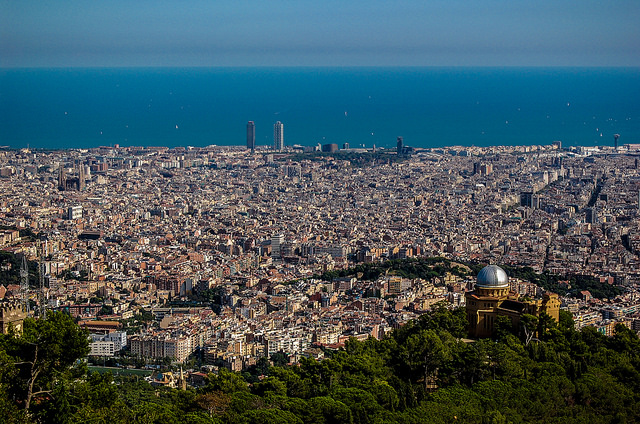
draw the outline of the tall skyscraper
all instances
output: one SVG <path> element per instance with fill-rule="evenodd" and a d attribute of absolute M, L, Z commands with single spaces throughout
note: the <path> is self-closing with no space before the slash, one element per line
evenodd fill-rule
<path fill-rule="evenodd" d="M 284 243 L 284 235 L 282 234 L 274 234 L 276 235 L 272 235 L 271 244 L 271 257 L 274 258 L 281 258 L 281 248 Z"/>
<path fill-rule="evenodd" d="M 256 150 L 255 149 L 255 126 L 254 121 L 248 121 L 247 126 L 247 149 L 249 149 L 252 151 Z"/>
<path fill-rule="evenodd" d="M 284 150 L 283 129 L 283 124 L 279 121 L 277 121 L 274 125 L 274 143 L 273 147 L 275 151 L 280 151 Z"/>
<path fill-rule="evenodd" d="M 533 191 L 526 191 L 520 193 L 520 206 L 528 207 L 534 209 L 538 209 L 540 205 L 539 198 Z"/>
<path fill-rule="evenodd" d="M 403 137 L 398 136 L 397 139 L 397 154 L 398 156 L 402 156 L 404 154 L 404 150 Z"/>

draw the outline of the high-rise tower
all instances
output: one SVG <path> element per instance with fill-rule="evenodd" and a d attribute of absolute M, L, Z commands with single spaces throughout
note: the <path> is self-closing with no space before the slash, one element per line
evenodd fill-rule
<path fill-rule="evenodd" d="M 398 156 L 402 156 L 404 153 L 404 148 L 403 137 L 399 136 L 397 138 L 397 154 Z"/>
<path fill-rule="evenodd" d="M 249 149 L 252 151 L 256 150 L 255 149 L 255 126 L 254 121 L 248 121 L 247 126 L 247 149 Z"/>
<path fill-rule="evenodd" d="M 278 151 L 282 151 L 284 149 L 283 132 L 283 124 L 279 121 L 277 121 L 274 125 L 274 144 L 273 146 L 274 150 Z"/>
<path fill-rule="evenodd" d="M 281 252 L 282 246 L 284 243 L 284 235 L 282 234 L 274 234 L 276 235 L 272 235 L 271 244 L 271 257 L 274 258 L 281 258 Z"/>

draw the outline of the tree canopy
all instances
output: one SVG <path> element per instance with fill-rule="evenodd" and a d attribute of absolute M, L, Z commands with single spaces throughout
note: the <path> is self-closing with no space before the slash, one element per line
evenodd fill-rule
<path fill-rule="evenodd" d="M 447 423 L 456 421 L 465 423 L 640 422 L 640 341 L 634 332 L 619 323 L 612 337 L 606 337 L 590 326 L 576 332 L 568 315 L 562 312 L 560 322 L 528 319 L 525 326 L 541 325 L 545 328 L 536 339 L 529 338 L 526 332 L 515 335 L 506 329 L 496 333 L 495 338 L 471 342 L 462 338 L 465 333 L 465 309 L 450 310 L 439 304 L 434 310 L 398 329 L 382 340 L 348 340 L 342 349 L 325 351 L 327 358 L 321 361 L 303 357 L 297 366 L 271 366 L 264 360 L 250 372 L 240 374 L 223 369 L 209 375 L 205 387 L 182 390 L 154 387 L 133 377 L 122 377 L 116 380 L 109 374 L 89 373 L 77 362 L 87 351 L 86 334 L 74 325 L 71 318 L 61 313 L 51 314 L 46 319 L 26 321 L 23 339 L 12 335 L 0 335 L 0 407 L 4 413 L 0 421 L 8 422 L 213 423 Z"/>

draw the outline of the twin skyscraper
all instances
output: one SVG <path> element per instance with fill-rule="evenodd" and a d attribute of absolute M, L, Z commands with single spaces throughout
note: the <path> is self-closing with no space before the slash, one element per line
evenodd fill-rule
<path fill-rule="evenodd" d="M 278 120 L 274 125 L 273 150 L 280 151 L 284 150 L 283 124 Z M 254 151 L 255 149 L 255 125 L 254 121 L 249 121 L 247 124 L 247 149 Z"/>

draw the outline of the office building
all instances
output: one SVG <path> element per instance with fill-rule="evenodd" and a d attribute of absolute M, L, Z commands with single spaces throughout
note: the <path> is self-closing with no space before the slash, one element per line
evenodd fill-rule
<path fill-rule="evenodd" d="M 247 149 L 254 151 L 255 149 L 255 126 L 254 121 L 248 121 L 247 126 Z"/>
<path fill-rule="evenodd" d="M 535 195 L 536 194 L 532 191 L 528 191 L 524 192 L 520 192 L 520 206 L 527 207 L 534 209 L 538 209 L 539 207 L 539 197 Z"/>
<path fill-rule="evenodd" d="M 284 235 L 282 234 L 277 234 L 272 236 L 271 243 L 271 257 L 274 258 L 280 258 L 281 256 L 281 250 L 282 246 L 284 243 Z"/>
<path fill-rule="evenodd" d="M 280 151 L 284 150 L 283 129 L 283 124 L 279 121 L 277 121 L 274 125 L 274 143 L 273 147 L 275 151 Z"/>
<path fill-rule="evenodd" d="M 474 162 L 473 165 L 473 175 L 477 175 L 486 176 L 492 173 L 493 172 L 493 168 L 492 164 L 483 163 L 479 162 Z"/>
<path fill-rule="evenodd" d="M 486 176 L 492 173 L 493 172 L 493 168 L 492 164 L 486 164 L 484 163 L 480 165 L 480 173 L 481 175 Z"/>
<path fill-rule="evenodd" d="M 473 175 L 478 175 L 480 172 L 480 162 L 474 162 L 473 165 Z"/>
<path fill-rule="evenodd" d="M 82 218 L 83 214 L 83 211 L 82 206 L 78 205 L 73 205 L 75 206 L 70 206 L 67 211 L 67 218 L 70 220 L 74 220 Z"/>
<path fill-rule="evenodd" d="M 326 144 L 322 145 L 321 149 L 323 153 L 324 152 L 333 153 L 338 151 L 338 145 L 334 143 L 329 143 L 331 144 Z"/>

